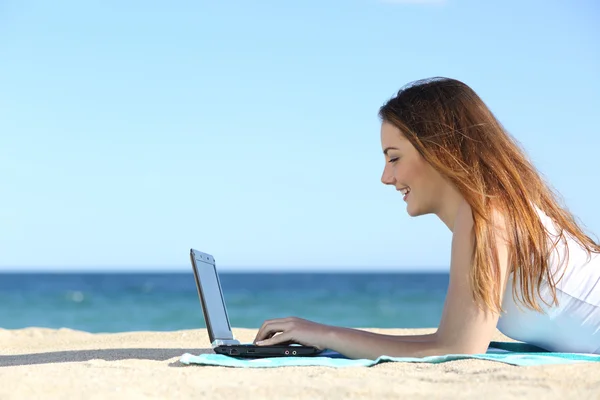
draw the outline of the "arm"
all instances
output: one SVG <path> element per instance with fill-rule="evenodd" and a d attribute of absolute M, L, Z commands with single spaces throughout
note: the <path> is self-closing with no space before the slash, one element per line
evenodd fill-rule
<path fill-rule="evenodd" d="M 374 359 L 382 355 L 420 357 L 430 355 L 430 351 L 436 348 L 437 338 L 436 333 L 424 335 L 412 335 L 400 336 L 379 334 L 356 329 L 335 327 L 331 327 L 323 346 L 328 349 L 339 352 L 350 358 L 359 358 Z"/>
<path fill-rule="evenodd" d="M 325 346 L 353 358 L 374 358 L 380 355 L 419 357 L 434 355 L 459 353 L 463 354 L 482 353 L 486 351 L 497 324 L 499 315 L 478 307 L 473 298 L 469 279 L 475 243 L 474 237 L 472 211 L 466 203 L 457 216 L 453 231 L 451 265 L 449 286 L 441 320 L 437 331 L 431 335 L 408 336 L 395 336 L 370 333 L 349 329 L 332 328 Z M 508 267 L 508 248 L 506 242 L 507 237 L 504 222 L 501 215 L 495 214 L 494 221 L 497 232 L 497 245 L 501 274 L 502 292 L 504 291 Z"/>
<path fill-rule="evenodd" d="M 469 278 L 474 247 L 473 221 L 471 208 L 466 203 L 458 213 L 453 231 L 451 264 L 449 286 L 440 324 L 436 332 L 428 335 L 404 336 L 385 335 L 353 329 L 326 326 L 298 319 L 287 319 L 266 322 L 257 335 L 258 340 L 266 339 L 262 344 L 273 344 L 291 340 L 300 343 L 334 350 L 350 358 L 363 358 L 374 359 L 381 355 L 413 357 L 459 353 L 468 354 L 485 352 L 497 325 L 498 315 L 482 309 L 474 302 L 469 282 Z M 505 229 L 498 232 L 498 254 L 501 270 L 502 291 L 503 291 L 508 263 L 508 251 L 504 238 L 506 238 Z M 497 223 L 497 227 L 504 227 L 504 223 Z M 275 332 L 283 332 L 279 335 L 272 336 Z"/>

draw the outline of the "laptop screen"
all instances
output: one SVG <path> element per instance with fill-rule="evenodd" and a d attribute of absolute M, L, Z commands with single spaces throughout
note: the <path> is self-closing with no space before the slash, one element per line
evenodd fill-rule
<path fill-rule="evenodd" d="M 195 270 L 196 282 L 198 289 L 211 342 L 216 339 L 229 340 L 233 338 L 217 273 L 214 258 L 207 254 L 192 250 L 191 255 L 193 259 L 192 264 Z"/>

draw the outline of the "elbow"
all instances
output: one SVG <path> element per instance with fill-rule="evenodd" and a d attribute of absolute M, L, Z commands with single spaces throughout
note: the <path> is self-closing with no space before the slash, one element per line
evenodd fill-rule
<path fill-rule="evenodd" d="M 469 341 L 467 342 L 462 340 L 454 341 L 450 341 L 444 340 L 438 336 L 436 339 L 436 346 L 435 346 L 438 350 L 439 355 L 447 355 L 451 354 L 464 355 L 469 355 L 484 354 L 487 352 L 489 345 L 489 341 Z"/>
<path fill-rule="evenodd" d="M 444 346 L 441 346 L 442 349 L 444 349 L 445 355 L 452 354 L 468 355 L 485 354 L 488 348 L 488 344 L 468 344 L 462 343 L 460 344 L 456 344 Z"/>
<path fill-rule="evenodd" d="M 446 354 L 451 354 L 470 355 L 485 354 L 487 350 L 487 347 L 483 348 L 482 347 L 466 346 L 459 346 L 452 348 L 450 352 Z"/>

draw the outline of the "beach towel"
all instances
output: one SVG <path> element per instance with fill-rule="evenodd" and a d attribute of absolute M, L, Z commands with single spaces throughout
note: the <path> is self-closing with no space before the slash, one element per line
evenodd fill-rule
<path fill-rule="evenodd" d="M 194 355 L 187 353 L 181 356 L 180 362 L 189 365 L 194 364 L 198 365 L 219 366 L 242 368 L 267 368 L 309 366 L 320 366 L 336 368 L 353 367 L 368 367 L 386 362 L 439 363 L 467 359 L 476 359 L 500 362 L 517 366 L 526 366 L 579 363 L 586 362 L 600 362 L 600 354 L 589 354 L 549 352 L 534 346 L 523 343 L 503 342 L 491 342 L 485 354 L 451 354 L 440 356 L 431 356 L 419 358 L 411 357 L 396 357 L 382 356 L 374 360 L 364 359 L 349 359 L 335 352 L 326 350 L 318 356 L 312 357 L 282 357 L 247 359 L 239 358 L 218 354 L 208 354 Z"/>

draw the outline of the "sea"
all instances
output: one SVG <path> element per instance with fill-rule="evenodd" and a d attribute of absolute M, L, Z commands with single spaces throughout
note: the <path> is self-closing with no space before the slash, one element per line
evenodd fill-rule
<path fill-rule="evenodd" d="M 235 328 L 259 328 L 266 319 L 294 316 L 336 326 L 378 328 L 429 328 L 438 326 L 449 279 L 448 273 L 340 273 L 254 273 L 220 272 L 220 280 L 231 325 Z M 202 329 L 206 327 L 194 279 L 192 273 L 139 273 L 0 273 L 0 329 L 16 329 L 29 327 L 66 328 L 90 332 L 169 331 L 188 329 Z"/>

